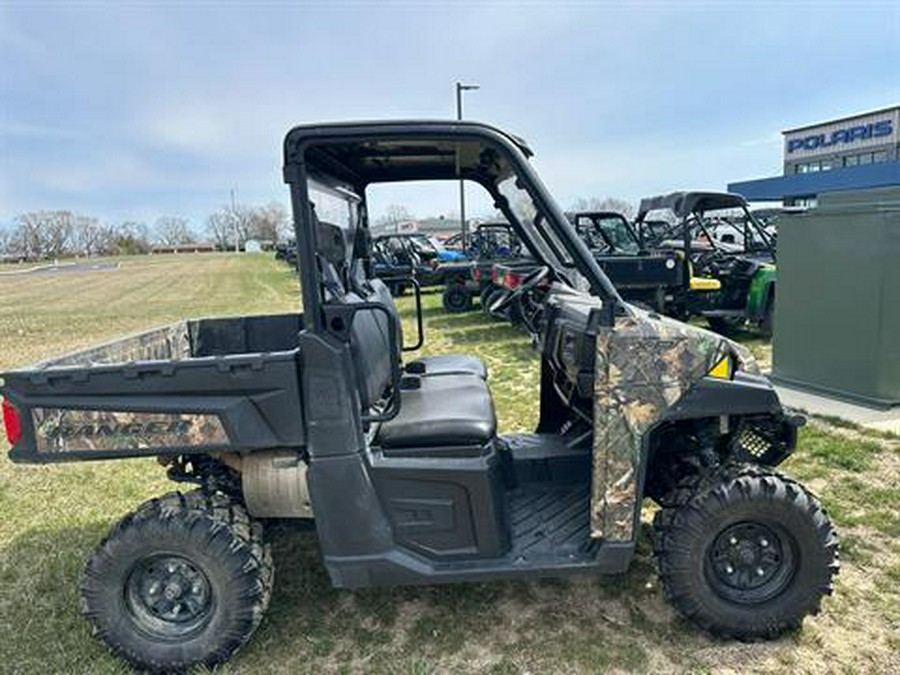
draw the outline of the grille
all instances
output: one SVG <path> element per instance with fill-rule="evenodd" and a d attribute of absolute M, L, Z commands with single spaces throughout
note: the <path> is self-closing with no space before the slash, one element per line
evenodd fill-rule
<path fill-rule="evenodd" d="M 772 439 L 757 428 L 749 427 L 745 427 L 740 432 L 737 438 L 737 446 L 741 452 L 759 461 L 768 454 L 775 444 L 773 443 Z"/>

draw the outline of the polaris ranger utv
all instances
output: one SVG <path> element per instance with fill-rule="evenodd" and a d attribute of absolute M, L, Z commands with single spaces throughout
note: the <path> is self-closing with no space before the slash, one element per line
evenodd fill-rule
<path fill-rule="evenodd" d="M 684 279 L 680 301 L 675 303 L 677 312 L 682 316 L 701 315 L 707 319 L 711 328 L 726 335 L 748 323 L 765 336 L 771 336 L 773 327 L 776 273 L 775 258 L 775 240 L 749 210 L 746 200 L 738 194 L 707 192 L 676 192 L 642 200 L 636 222 L 643 245 L 658 250 L 677 250 L 683 253 Z M 644 227 L 649 213 L 661 211 L 671 214 L 677 221 L 668 228 Z"/>
<path fill-rule="evenodd" d="M 300 263 L 302 314 L 189 320 L 3 374 L 3 413 L 13 461 L 43 463 L 141 456 L 157 456 L 173 480 L 198 486 L 150 500 L 116 524 L 87 560 L 81 589 L 85 614 L 101 640 L 136 667 L 164 673 L 225 661 L 251 637 L 269 603 L 274 571 L 263 524 L 272 518 L 313 521 L 332 584 L 342 588 L 538 577 L 579 572 L 624 573 L 633 557 L 645 497 L 659 504 L 654 547 L 663 586 L 678 610 L 712 633 L 746 639 L 775 637 L 816 611 L 838 568 L 838 538 L 817 499 L 797 482 L 774 469 L 794 448 L 799 420 L 785 414 L 769 381 L 759 374 L 747 350 L 722 337 L 625 304 L 531 168 L 525 142 L 492 127 L 472 122 L 377 122 L 297 126 L 284 142 L 284 177 L 290 188 Z M 477 182 L 490 193 L 550 282 L 541 329 L 540 421 L 534 433 L 499 435 L 485 366 L 473 355 L 431 356 L 404 362 L 401 326 L 388 288 L 370 275 L 366 191 L 374 182 L 461 179 Z"/>

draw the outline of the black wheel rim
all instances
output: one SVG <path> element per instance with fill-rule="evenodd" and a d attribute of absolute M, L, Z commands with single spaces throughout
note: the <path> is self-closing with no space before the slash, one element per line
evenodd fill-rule
<path fill-rule="evenodd" d="M 165 554 L 146 558 L 134 566 L 126 583 L 125 601 L 129 612 L 140 629 L 155 637 L 165 639 L 182 639 L 202 629 L 211 617 L 214 597 L 209 579 L 200 567 L 182 556 Z"/>
<path fill-rule="evenodd" d="M 744 521 L 726 526 L 713 540 L 707 549 L 704 567 L 708 583 L 719 596 L 738 604 L 755 604 L 765 602 L 781 594 L 792 580 L 796 569 L 795 545 L 789 534 L 778 526 L 749 521 Z"/>
<path fill-rule="evenodd" d="M 453 289 L 447 295 L 447 304 L 452 308 L 457 309 L 464 308 L 468 300 L 468 296 L 466 292 L 458 289 Z"/>

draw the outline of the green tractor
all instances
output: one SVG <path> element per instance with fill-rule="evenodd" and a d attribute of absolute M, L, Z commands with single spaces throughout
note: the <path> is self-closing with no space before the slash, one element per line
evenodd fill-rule
<path fill-rule="evenodd" d="M 705 317 L 713 330 L 726 335 L 749 325 L 765 336 L 772 336 L 776 275 L 775 254 L 775 239 L 752 214 L 745 199 L 737 194 L 708 192 L 676 192 L 642 200 L 636 222 L 642 246 L 650 249 L 679 251 L 684 269 L 682 288 L 675 296 L 667 312 L 682 318 L 698 315 Z M 671 219 L 669 227 L 659 227 L 660 220 L 648 220 L 647 215 L 664 211 Z"/>

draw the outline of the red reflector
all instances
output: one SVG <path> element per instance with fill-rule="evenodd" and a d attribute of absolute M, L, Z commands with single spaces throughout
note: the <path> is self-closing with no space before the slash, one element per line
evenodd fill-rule
<path fill-rule="evenodd" d="M 3 420 L 7 439 L 10 445 L 13 445 L 21 439 L 22 431 L 19 413 L 18 409 L 4 397 L 2 404 Z"/>
<path fill-rule="evenodd" d="M 509 289 L 514 290 L 521 284 L 522 278 L 520 274 L 512 272 L 508 272 L 505 282 L 505 286 Z"/>

